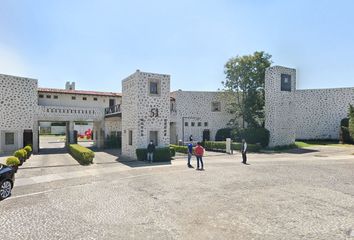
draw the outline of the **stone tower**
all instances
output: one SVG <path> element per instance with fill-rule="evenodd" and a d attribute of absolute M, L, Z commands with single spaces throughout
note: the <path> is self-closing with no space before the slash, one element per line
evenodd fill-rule
<path fill-rule="evenodd" d="M 122 113 L 122 155 L 131 158 L 136 158 L 136 154 L 135 150 L 138 148 L 146 148 L 150 140 L 153 140 L 157 147 L 164 147 L 169 145 L 170 141 L 170 76 L 168 75 L 143 72 L 137 70 L 136 72 L 122 81 L 122 103 L 121 107 Z"/>
<path fill-rule="evenodd" d="M 289 145 L 295 143 L 296 129 L 296 107 L 295 102 L 296 80 L 296 70 L 294 69 L 278 66 L 274 66 L 267 69 L 265 75 L 265 126 L 270 132 L 270 136 L 269 147 Z"/>

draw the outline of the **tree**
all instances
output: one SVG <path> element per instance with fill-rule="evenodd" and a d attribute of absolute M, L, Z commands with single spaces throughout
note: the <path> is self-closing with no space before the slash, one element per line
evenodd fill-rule
<path fill-rule="evenodd" d="M 226 75 L 226 80 L 222 82 L 225 93 L 232 92 L 235 99 L 229 104 L 229 111 L 234 114 L 235 118 L 231 120 L 231 124 L 237 125 L 238 119 L 242 119 L 242 128 L 245 128 L 246 122 L 248 127 L 253 128 L 263 127 L 264 123 L 265 85 L 265 71 L 271 64 L 271 55 L 262 51 L 260 52 L 256 52 L 251 55 L 237 56 L 228 60 L 224 67 L 224 71 Z M 230 97 L 230 94 L 226 95 Z"/>
<path fill-rule="evenodd" d="M 354 142 L 354 106 L 352 105 L 350 105 L 349 108 L 349 124 L 348 126 L 350 138 L 351 138 L 352 142 Z"/>

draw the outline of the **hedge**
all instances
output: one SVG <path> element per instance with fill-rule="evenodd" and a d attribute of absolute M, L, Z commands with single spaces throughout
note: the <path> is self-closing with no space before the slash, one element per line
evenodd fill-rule
<path fill-rule="evenodd" d="M 70 144 L 69 147 L 69 152 L 79 163 L 83 165 L 87 165 L 93 163 L 93 160 L 95 155 L 93 151 L 87 148 L 77 144 Z"/>
<path fill-rule="evenodd" d="M 186 146 L 172 145 L 172 144 L 169 146 L 175 150 L 175 152 L 183 153 L 187 154 L 188 152 L 188 147 Z"/>
<path fill-rule="evenodd" d="M 205 149 L 211 151 L 223 151 L 223 153 L 226 149 L 226 142 L 224 141 L 205 141 L 204 144 Z M 247 143 L 247 150 L 250 152 L 257 152 L 261 150 L 261 146 L 256 144 L 251 144 Z M 241 149 L 242 144 L 240 143 L 232 143 L 231 147 L 232 149 L 233 150 L 240 151 Z"/>
<path fill-rule="evenodd" d="M 173 153 L 170 149 L 170 147 L 164 147 L 162 148 L 156 148 L 154 152 L 153 161 L 155 162 L 159 162 L 170 161 L 173 154 Z M 146 148 L 142 148 L 140 149 L 136 149 L 136 155 L 138 160 L 141 161 L 147 160 L 147 150 Z"/>
<path fill-rule="evenodd" d="M 16 166 L 20 165 L 20 161 L 17 157 L 13 156 L 9 157 L 6 159 L 6 165 L 11 166 Z"/>
<path fill-rule="evenodd" d="M 353 142 L 350 136 L 349 131 L 349 118 L 345 118 L 341 120 L 340 126 L 340 142 L 345 143 L 353 143 Z"/>
<path fill-rule="evenodd" d="M 243 129 L 237 130 L 239 129 L 234 129 L 231 134 L 234 141 L 240 141 L 241 139 L 245 139 L 248 145 L 249 144 L 254 144 L 259 143 L 263 146 L 261 147 L 267 147 L 269 143 L 269 132 L 267 129 L 263 128 L 250 128 L 248 129 Z"/>
<path fill-rule="evenodd" d="M 13 155 L 13 156 L 17 157 L 21 162 L 22 159 L 22 161 L 26 159 L 27 157 L 27 153 L 24 149 L 20 149 L 16 151 L 15 151 Z"/>
<path fill-rule="evenodd" d="M 215 137 L 215 141 L 225 141 L 227 137 L 228 138 L 231 138 L 231 131 L 234 129 L 230 128 L 221 128 L 223 129 L 219 129 L 216 133 Z"/>

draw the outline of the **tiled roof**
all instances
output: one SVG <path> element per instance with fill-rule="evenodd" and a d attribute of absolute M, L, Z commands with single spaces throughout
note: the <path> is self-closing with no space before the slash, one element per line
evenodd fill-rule
<path fill-rule="evenodd" d="M 69 90 L 63 89 L 45 88 L 38 88 L 38 92 L 45 93 L 54 93 L 69 94 L 88 95 L 102 96 L 115 97 L 120 97 L 122 96 L 121 93 L 107 92 L 90 91 L 80 90 Z"/>

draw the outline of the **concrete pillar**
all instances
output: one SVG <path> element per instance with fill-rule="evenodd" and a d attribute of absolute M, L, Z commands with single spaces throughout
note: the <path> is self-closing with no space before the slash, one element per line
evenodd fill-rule
<path fill-rule="evenodd" d="M 94 122 L 93 126 L 94 130 L 94 135 L 95 144 L 97 148 L 103 148 L 104 146 L 105 133 L 104 130 L 103 121 L 98 121 L 100 122 Z"/>
<path fill-rule="evenodd" d="M 75 143 L 74 138 L 74 123 L 75 122 L 72 121 L 68 122 L 68 136 L 66 137 L 69 137 L 69 142 L 70 144 L 74 144 Z"/>
<path fill-rule="evenodd" d="M 231 138 L 226 138 L 226 153 L 231 154 Z"/>
<path fill-rule="evenodd" d="M 38 127 L 39 123 L 36 121 L 33 127 L 33 145 L 32 147 L 33 153 L 38 153 L 39 149 L 39 135 L 38 131 L 39 131 Z"/>

